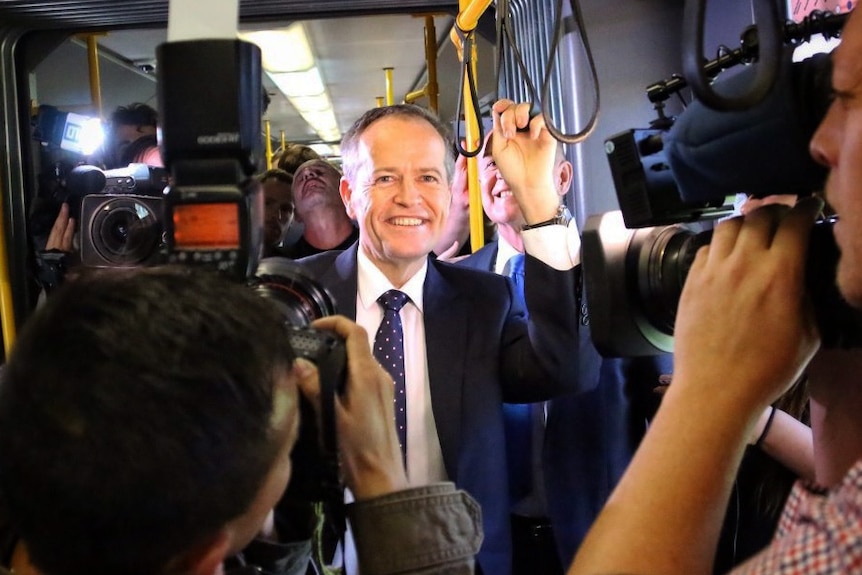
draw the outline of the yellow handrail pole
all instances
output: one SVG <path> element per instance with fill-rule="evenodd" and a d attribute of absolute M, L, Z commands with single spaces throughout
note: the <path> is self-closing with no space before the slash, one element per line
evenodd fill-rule
<path fill-rule="evenodd" d="M 412 103 L 416 100 L 424 96 L 429 97 L 429 108 L 436 113 L 438 112 L 438 105 L 439 85 L 437 79 L 437 60 L 436 29 L 433 15 L 425 15 L 425 50 L 427 70 L 427 82 L 421 89 L 408 93 L 403 100 L 407 103 Z"/>
<path fill-rule="evenodd" d="M 271 129 L 270 120 L 264 120 L 265 138 L 265 144 L 266 166 L 267 170 L 272 169 L 272 158 L 273 154 L 271 136 Z"/>
<path fill-rule="evenodd" d="M 5 229 L 6 220 L 2 201 L 0 201 L 0 326 L 2 326 L 2 332 L 5 355 L 8 361 L 16 335 L 16 327 L 8 259 Z M 0 188 L 0 198 L 5 197 Z"/>
<path fill-rule="evenodd" d="M 474 156 L 467 161 L 470 211 L 470 226 L 471 250 L 475 252 L 485 245 L 484 230 L 484 217 L 478 173 L 478 157 Z M 477 112 L 473 107 L 473 103 L 465 77 L 465 84 L 463 90 L 465 121 L 465 136 L 468 143 L 465 149 L 471 150 L 482 145 L 479 141 L 479 132 Z M 472 44 L 472 55 L 473 77 L 477 78 L 476 63 L 477 52 L 475 44 Z"/>
<path fill-rule="evenodd" d="M 474 30 L 478 24 L 478 20 L 488 7 L 489 7 L 493 0 L 459 0 L 459 7 L 460 11 L 455 20 L 455 25 L 450 32 L 450 40 L 458 47 L 460 47 L 460 40 L 458 36 L 457 29 L 459 28 L 463 31 L 468 32 Z"/>
<path fill-rule="evenodd" d="M 280 142 L 281 150 L 285 150 L 286 146 L 286 138 L 285 131 L 281 129 L 280 134 Z"/>
<path fill-rule="evenodd" d="M 429 104 L 429 108 L 436 113 L 438 112 L 438 101 L 439 87 L 437 79 L 437 57 L 436 28 L 433 15 L 428 15 L 425 19 L 425 40 L 426 60 L 428 71 L 428 83 L 427 81 Z"/>
<path fill-rule="evenodd" d="M 102 109 L 102 105 L 100 77 L 100 70 L 98 56 L 98 47 L 97 34 L 88 34 L 86 38 L 89 72 L 89 78 L 91 98 L 92 103 L 99 118 L 103 118 Z"/>
<path fill-rule="evenodd" d="M 394 104 L 393 72 L 393 67 L 387 67 L 383 69 L 385 74 L 385 89 L 386 105 L 390 105 Z"/>
<path fill-rule="evenodd" d="M 375 98 L 376 102 L 376 107 L 383 107 L 384 105 L 384 97 L 382 96 L 378 96 Z"/>
<path fill-rule="evenodd" d="M 469 190 L 471 250 L 475 252 L 484 245 L 484 226 L 483 211 L 478 179 L 478 163 L 476 157 L 467 158 L 467 178 Z M 460 11 L 456 19 L 456 24 L 450 32 L 450 36 L 463 62 L 464 58 L 462 42 L 457 30 L 464 32 L 472 32 L 478 24 L 478 19 L 491 3 L 492 0 L 459 0 Z M 478 141 L 479 129 L 477 112 L 474 108 L 469 86 L 465 76 L 465 82 L 462 88 L 462 92 L 466 142 L 465 149 L 471 150 L 483 143 Z M 471 61 L 473 77 L 477 77 L 476 63 L 477 53 L 475 43 L 472 42 Z"/>

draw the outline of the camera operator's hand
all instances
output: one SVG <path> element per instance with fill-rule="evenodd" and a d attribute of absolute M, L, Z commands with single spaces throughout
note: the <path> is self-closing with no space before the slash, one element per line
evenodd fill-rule
<path fill-rule="evenodd" d="M 61 206 L 60 210 L 50 232 L 46 243 L 45 250 L 59 250 L 68 253 L 73 251 L 73 238 L 76 224 L 75 219 L 69 216 L 69 205 L 64 202 Z"/>
<path fill-rule="evenodd" d="M 329 316 L 313 322 L 313 328 L 334 331 L 345 339 L 347 354 L 347 379 L 343 395 L 336 396 L 337 430 L 341 463 L 346 483 L 358 501 L 407 488 L 408 484 L 394 423 L 394 409 L 393 402 L 394 386 L 391 378 L 371 354 L 366 331 L 355 323 L 342 316 Z M 319 407 L 319 386 L 308 384 L 307 378 L 301 378 L 301 392 Z"/>
<path fill-rule="evenodd" d="M 679 383 L 698 387 L 699 392 L 715 393 L 712 397 L 731 400 L 753 416 L 758 415 L 797 378 L 818 347 L 819 340 L 811 309 L 805 296 L 804 273 L 809 234 L 814 220 L 823 205 L 819 199 L 807 198 L 791 209 L 777 205 L 765 206 L 741 218 L 734 218 L 718 225 L 710 244 L 699 251 L 683 289 L 675 329 L 675 363 L 674 384 L 668 392 L 685 391 Z"/>
<path fill-rule="evenodd" d="M 492 142 L 493 158 L 503 178 L 514 193 L 527 224 L 534 224 L 551 219 L 556 215 L 561 200 L 554 181 L 554 170 L 556 151 L 558 143 L 548 131 L 541 113 L 530 119 L 530 103 L 518 103 L 502 98 L 492 106 L 494 124 Z M 529 128 L 519 133 L 517 128 Z"/>

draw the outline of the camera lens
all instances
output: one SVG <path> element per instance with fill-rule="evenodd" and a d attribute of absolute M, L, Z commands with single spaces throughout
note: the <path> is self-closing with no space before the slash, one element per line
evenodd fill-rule
<path fill-rule="evenodd" d="M 134 198 L 123 197 L 108 200 L 100 207 L 92 221 L 92 232 L 93 246 L 104 259 L 111 264 L 125 266 L 140 264 L 151 257 L 161 242 L 162 231 L 157 216 L 148 205 Z"/>
<path fill-rule="evenodd" d="M 287 324 L 296 327 L 306 327 L 314 320 L 337 313 L 334 298 L 319 284 L 315 281 L 297 264 L 292 260 L 275 257 L 262 259 L 257 269 L 256 276 L 252 287 L 263 297 L 272 300 L 282 313 Z"/>

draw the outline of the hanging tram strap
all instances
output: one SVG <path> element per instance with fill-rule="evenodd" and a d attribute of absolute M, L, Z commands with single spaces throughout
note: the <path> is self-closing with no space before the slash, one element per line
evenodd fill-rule
<path fill-rule="evenodd" d="M 455 29 L 461 43 L 461 62 L 460 85 L 463 91 L 466 80 L 474 114 L 478 114 L 479 105 L 476 82 L 473 72 L 472 58 L 475 42 L 475 30 L 466 31 L 460 28 L 456 20 Z M 482 121 L 478 121 L 478 138 L 475 150 L 465 150 L 461 143 L 461 123 L 457 122 L 455 142 L 458 153 L 467 158 L 476 157 L 481 151 L 485 135 Z M 460 119 L 463 112 L 464 93 L 461 93 L 457 101 L 456 119 Z"/>
<path fill-rule="evenodd" d="M 597 125 L 600 108 L 600 92 L 597 71 L 585 27 L 582 12 L 578 0 L 571 0 L 571 7 L 575 26 L 579 33 L 590 72 L 594 98 L 594 106 L 586 126 L 581 130 L 573 134 L 566 134 L 555 125 L 550 116 L 548 105 L 542 105 L 550 100 L 551 78 L 557 53 L 563 34 L 562 0 L 556 0 L 554 31 L 545 68 L 540 99 L 513 36 L 509 4 L 509 0 L 497 0 L 497 38 L 499 44 L 497 48 L 497 78 L 500 78 L 505 41 L 523 78 L 532 103 L 531 117 L 541 109 L 549 133 L 559 141 L 570 144 L 580 143 L 588 138 L 594 131 Z"/>
<path fill-rule="evenodd" d="M 711 80 L 704 69 L 705 61 L 703 47 L 706 0 L 686 0 L 684 8 L 683 31 L 683 69 L 685 78 L 697 99 L 710 108 L 719 111 L 738 111 L 748 109 L 763 101 L 776 82 L 780 65 L 783 43 L 777 8 L 773 0 L 753 0 L 755 21 L 757 29 L 757 71 L 746 93 L 732 97 L 719 94 L 710 85 Z"/>

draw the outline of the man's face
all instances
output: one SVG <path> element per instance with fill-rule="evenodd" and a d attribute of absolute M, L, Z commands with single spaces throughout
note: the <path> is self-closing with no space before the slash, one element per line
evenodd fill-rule
<path fill-rule="evenodd" d="M 271 420 L 272 433 L 281 443 L 269 472 L 263 481 L 257 495 L 245 513 L 231 522 L 233 535 L 229 555 L 235 554 L 243 548 L 259 533 L 266 518 L 283 494 L 288 483 L 292 472 L 290 454 L 297 439 L 299 422 L 298 391 L 295 376 L 288 372 L 283 372 L 276 377 Z"/>
<path fill-rule="evenodd" d="M 308 214 L 316 207 L 322 205 L 341 206 L 341 201 L 339 193 L 339 187 L 340 175 L 336 169 L 328 164 L 323 160 L 312 160 L 301 165 L 294 174 L 293 190 L 296 212 L 300 218 Z"/>
<path fill-rule="evenodd" d="M 834 229 L 836 240 L 841 252 L 837 275 L 838 285 L 847 301 L 857 307 L 862 307 L 862 16 L 857 8 L 851 15 L 843 31 L 841 44 L 833 54 L 833 70 L 832 83 L 834 99 L 826 116 L 812 139 L 811 148 L 813 157 L 831 169 L 826 186 L 826 199 L 837 212 L 839 220 Z"/>
<path fill-rule="evenodd" d="M 358 221 L 361 246 L 370 259 L 382 267 L 407 265 L 420 262 L 430 253 L 446 222 L 451 196 L 445 165 L 447 146 L 434 127 L 423 120 L 411 117 L 389 116 L 376 121 L 360 137 L 357 150 L 359 165 L 355 182 L 342 181 L 342 195 L 349 215 Z"/>
<path fill-rule="evenodd" d="M 265 242 L 268 246 L 276 245 L 281 239 L 293 218 L 293 205 L 291 185 L 276 178 L 269 178 L 262 185 L 265 201 L 265 220 L 264 224 Z"/>
<path fill-rule="evenodd" d="M 486 150 L 478 159 L 478 168 L 482 202 L 485 213 L 492 222 L 499 225 L 507 225 L 519 227 L 524 223 L 523 216 L 517 201 L 512 192 L 500 173 L 487 145 Z"/>

